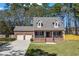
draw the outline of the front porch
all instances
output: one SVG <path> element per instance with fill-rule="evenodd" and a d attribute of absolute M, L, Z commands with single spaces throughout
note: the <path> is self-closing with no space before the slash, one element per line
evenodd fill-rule
<path fill-rule="evenodd" d="M 55 42 L 63 39 L 63 31 L 34 31 L 33 37 L 33 41 L 36 42 Z"/>

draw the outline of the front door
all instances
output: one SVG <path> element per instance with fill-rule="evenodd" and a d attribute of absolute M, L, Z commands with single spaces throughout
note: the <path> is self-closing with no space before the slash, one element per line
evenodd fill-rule
<path fill-rule="evenodd" d="M 51 31 L 47 31 L 49 32 L 46 32 L 46 42 L 52 42 L 53 40 L 52 36 L 52 32 Z"/>

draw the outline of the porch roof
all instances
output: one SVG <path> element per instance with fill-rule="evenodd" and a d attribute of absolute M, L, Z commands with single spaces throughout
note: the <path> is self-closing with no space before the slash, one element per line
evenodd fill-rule
<path fill-rule="evenodd" d="M 64 30 L 64 28 L 47 28 L 41 27 L 43 28 L 34 28 L 34 32 L 35 30 L 39 30 L 50 31 L 55 31 Z"/>
<path fill-rule="evenodd" d="M 64 28 L 43 28 L 45 27 L 39 28 L 35 28 L 32 26 L 16 26 L 14 30 L 15 31 L 38 31 L 36 30 L 41 31 L 55 31 L 64 30 Z"/>

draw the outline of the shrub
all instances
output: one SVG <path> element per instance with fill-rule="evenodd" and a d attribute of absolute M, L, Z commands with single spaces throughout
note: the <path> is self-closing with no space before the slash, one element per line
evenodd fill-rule
<path fill-rule="evenodd" d="M 31 40 L 32 43 L 33 39 L 33 37 Z"/>
<path fill-rule="evenodd" d="M 56 53 L 50 54 L 49 53 L 44 51 L 40 49 L 30 49 L 30 51 L 29 49 L 25 55 L 30 56 L 56 56 L 57 54 Z"/>
<path fill-rule="evenodd" d="M 0 41 L 0 46 L 1 46 L 7 43 L 8 42 L 2 43 Z"/>
<path fill-rule="evenodd" d="M 17 39 L 14 38 L 0 38 L 0 41 L 13 41 Z"/>

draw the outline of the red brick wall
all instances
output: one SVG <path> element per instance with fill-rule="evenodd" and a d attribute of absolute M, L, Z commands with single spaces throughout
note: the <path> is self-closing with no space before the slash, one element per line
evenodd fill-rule
<path fill-rule="evenodd" d="M 57 42 L 63 40 L 63 38 L 61 38 L 57 37 L 59 38 L 54 38 L 54 41 L 53 38 L 33 38 L 33 42 Z"/>
<path fill-rule="evenodd" d="M 46 42 L 53 42 L 53 38 L 46 38 Z"/>
<path fill-rule="evenodd" d="M 45 38 L 33 38 L 33 42 L 45 42 Z"/>

